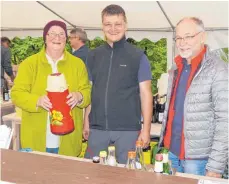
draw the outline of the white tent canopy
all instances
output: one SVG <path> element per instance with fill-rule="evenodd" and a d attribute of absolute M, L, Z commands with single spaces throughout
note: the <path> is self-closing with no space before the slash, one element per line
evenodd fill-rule
<path fill-rule="evenodd" d="M 74 27 L 83 27 L 87 32 L 89 39 L 93 39 L 98 36 L 103 38 L 103 34 L 101 30 L 101 12 L 108 4 L 117 4 L 122 6 L 126 12 L 128 23 L 128 28 L 127 37 L 131 37 L 137 40 L 147 38 L 153 41 L 156 41 L 162 38 L 167 38 L 167 47 L 168 61 L 171 65 L 173 54 L 173 29 L 177 22 L 184 17 L 190 16 L 194 16 L 202 19 L 208 32 L 208 43 L 212 49 L 216 49 L 228 47 L 228 2 L 206 1 L 202 2 L 194 1 L 184 2 L 172 1 L 168 2 L 164 1 L 160 2 L 152 1 L 119 1 L 115 2 L 111 1 L 42 1 L 38 2 L 34 1 L 13 1 L 3 1 L 1 4 L 1 32 L 2 36 L 7 36 L 11 38 L 15 36 L 23 37 L 28 36 L 36 37 L 37 36 L 42 36 L 42 33 L 44 25 L 51 20 L 64 20 L 70 30 Z"/>

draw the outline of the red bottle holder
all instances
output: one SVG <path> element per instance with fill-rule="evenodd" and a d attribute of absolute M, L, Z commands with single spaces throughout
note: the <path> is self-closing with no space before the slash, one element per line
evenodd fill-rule
<path fill-rule="evenodd" d="M 74 131 L 74 122 L 72 117 L 71 110 L 70 106 L 66 103 L 68 99 L 67 98 L 69 92 L 70 91 L 66 90 L 63 92 L 48 92 L 48 97 L 50 100 L 52 104 L 52 109 L 50 109 L 50 122 L 51 132 L 54 134 L 59 135 L 63 135 L 68 134 Z"/>

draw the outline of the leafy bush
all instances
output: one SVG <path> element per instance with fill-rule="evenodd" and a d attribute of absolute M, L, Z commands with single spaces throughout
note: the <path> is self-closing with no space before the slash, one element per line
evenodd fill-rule
<path fill-rule="evenodd" d="M 39 52 L 42 47 L 44 43 L 43 40 L 43 38 L 33 38 L 28 36 L 24 39 L 19 39 L 21 38 L 16 37 L 11 41 L 11 45 L 12 61 L 13 64 L 18 64 L 28 57 Z"/>
<path fill-rule="evenodd" d="M 144 50 L 150 62 L 152 75 L 152 90 L 154 95 L 157 91 L 157 80 L 160 76 L 161 74 L 166 72 L 167 62 L 167 54 L 166 39 L 162 39 L 156 42 L 153 42 L 147 39 L 144 39 L 138 42 L 131 38 L 128 38 L 127 41 L 132 44 L 141 49 Z M 11 43 L 12 61 L 13 64 L 20 64 L 23 60 L 32 55 L 35 54 L 40 51 L 44 44 L 43 38 L 42 37 L 34 38 L 28 36 L 27 38 L 21 39 L 17 37 L 13 38 Z M 94 49 L 99 46 L 105 43 L 105 41 L 99 37 L 96 37 L 95 39 L 87 42 L 87 44 L 90 49 Z M 66 47 L 67 51 L 71 52 L 71 48 L 69 44 L 69 42 L 67 42 Z"/>
<path fill-rule="evenodd" d="M 222 48 L 221 58 L 226 62 L 228 62 L 229 55 L 228 50 L 228 48 Z"/>

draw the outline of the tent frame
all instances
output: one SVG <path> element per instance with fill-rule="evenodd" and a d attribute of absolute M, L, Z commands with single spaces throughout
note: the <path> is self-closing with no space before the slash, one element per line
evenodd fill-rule
<path fill-rule="evenodd" d="M 167 68 L 168 70 L 171 66 L 173 62 L 173 59 L 175 55 L 175 44 L 174 40 L 175 34 L 175 27 L 172 23 L 171 20 L 167 14 L 163 7 L 159 1 L 156 1 L 161 11 L 165 17 L 170 26 L 171 27 L 163 28 L 128 28 L 127 31 L 136 32 L 142 31 L 153 32 L 163 32 L 165 33 L 172 32 L 172 36 L 167 37 Z M 77 26 L 72 23 L 68 20 L 47 6 L 43 3 L 39 1 L 36 1 L 37 3 L 47 9 L 47 10 L 51 12 L 70 25 L 67 29 L 69 30 L 73 28 L 80 27 L 82 26 Z M 1 28 L 1 31 L 41 31 L 43 30 L 43 26 L 42 28 Z M 228 31 L 229 28 L 227 27 L 220 27 L 216 28 L 212 27 L 209 27 L 205 28 L 205 31 L 212 31 L 210 32 L 217 31 Z M 102 29 L 103 28 L 95 27 L 85 27 L 86 26 L 83 27 L 85 31 L 101 31 Z"/>

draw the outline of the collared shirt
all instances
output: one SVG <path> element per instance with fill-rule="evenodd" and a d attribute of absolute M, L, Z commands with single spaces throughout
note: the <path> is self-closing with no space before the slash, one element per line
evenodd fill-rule
<path fill-rule="evenodd" d="M 50 123 L 49 112 L 47 118 L 47 122 L 46 139 L 46 147 L 49 148 L 57 148 L 59 147 L 60 137 L 56 135 L 52 134 L 50 127 Z M 46 58 L 47 58 L 49 64 L 50 64 L 52 69 L 52 73 L 58 73 L 58 69 L 57 66 L 58 62 L 64 58 L 64 55 L 63 55 L 55 62 L 53 61 L 51 57 L 46 54 Z"/>
<path fill-rule="evenodd" d="M 58 59 L 57 60 L 55 63 L 52 58 L 46 54 L 46 58 L 47 58 L 49 64 L 51 65 L 52 69 L 52 73 L 58 73 L 58 69 L 57 66 L 58 62 L 64 58 L 64 55 L 63 55 Z"/>
<path fill-rule="evenodd" d="M 176 155 L 179 156 L 180 153 L 182 136 L 181 132 L 182 132 L 184 108 L 184 101 L 185 99 L 188 82 L 191 70 L 191 64 L 188 64 L 186 59 L 183 59 L 183 67 L 179 81 L 177 88 L 174 107 L 175 112 L 173 121 L 172 132 L 172 137 L 170 145 L 170 151 Z"/>

